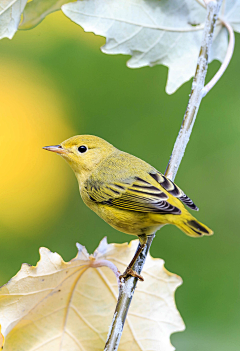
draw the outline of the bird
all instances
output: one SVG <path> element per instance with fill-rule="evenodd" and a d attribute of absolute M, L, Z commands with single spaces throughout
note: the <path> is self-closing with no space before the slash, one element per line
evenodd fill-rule
<path fill-rule="evenodd" d="M 200 222 L 186 209 L 184 204 L 192 210 L 198 211 L 198 207 L 194 203 L 176 184 L 152 166 L 141 159 L 118 149 L 100 137 L 89 135 L 78 135 L 70 138 L 58 145 L 46 146 L 42 149 L 57 153 L 65 159 L 75 173 L 79 186 L 80 194 L 84 203 L 100 217 L 111 226 L 121 232 L 138 236 L 140 245 L 133 259 L 121 276 L 125 279 L 130 275 L 141 280 L 144 279 L 133 270 L 133 266 L 146 244 L 148 236 L 153 234 L 165 224 L 174 224 L 186 234 L 192 237 L 200 237 L 213 234 L 212 230 Z"/>

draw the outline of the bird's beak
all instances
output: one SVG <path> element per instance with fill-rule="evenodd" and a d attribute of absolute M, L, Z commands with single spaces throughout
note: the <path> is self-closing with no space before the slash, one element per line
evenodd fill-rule
<path fill-rule="evenodd" d="M 68 153 L 66 149 L 65 149 L 60 145 L 55 145 L 51 146 L 46 146 L 42 148 L 49 151 L 55 152 L 59 154 L 66 154 Z"/>

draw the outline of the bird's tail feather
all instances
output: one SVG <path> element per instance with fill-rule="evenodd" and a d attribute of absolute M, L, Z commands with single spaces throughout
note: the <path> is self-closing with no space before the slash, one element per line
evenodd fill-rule
<path fill-rule="evenodd" d="M 190 236 L 195 237 L 199 237 L 205 235 L 212 235 L 213 233 L 214 232 L 205 225 L 201 223 L 193 217 L 190 218 L 192 219 L 181 221 L 183 222 L 176 225 L 185 233 Z"/>

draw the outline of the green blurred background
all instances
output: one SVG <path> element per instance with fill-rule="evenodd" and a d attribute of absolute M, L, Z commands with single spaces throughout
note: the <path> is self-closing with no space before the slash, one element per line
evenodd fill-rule
<path fill-rule="evenodd" d="M 19 31 L 12 40 L 4 39 L 0 44 L 1 89 L 0 104 L 0 148 L 1 177 L 0 190 L 1 195 L 0 212 L 1 249 L 0 258 L 0 284 L 6 283 L 20 268 L 23 261 L 35 265 L 39 259 L 38 248 L 44 246 L 59 253 L 67 261 L 76 255 L 75 243 L 79 242 L 87 247 L 89 252 L 93 252 L 102 238 L 106 235 L 109 242 L 122 243 L 135 238 L 118 232 L 106 224 L 85 206 L 80 198 L 75 177 L 68 165 L 61 158 L 41 150 L 42 146 L 56 144 L 75 134 L 92 134 L 100 136 L 121 149 L 142 158 L 164 173 L 186 108 L 192 82 L 187 82 L 174 95 L 168 96 L 164 90 L 167 77 L 167 68 L 162 66 L 133 70 L 126 68 L 126 56 L 108 56 L 101 53 L 99 47 L 104 44 L 104 39 L 85 32 L 59 12 L 47 17 L 39 26 L 29 31 Z M 236 49 L 229 67 L 220 81 L 202 102 L 192 136 L 175 182 L 191 197 L 200 208 L 197 218 L 213 229 L 215 233 L 213 237 L 196 240 L 186 236 L 173 226 L 164 227 L 156 236 L 151 249 L 152 256 L 164 258 L 167 269 L 181 276 L 184 282 L 176 294 L 177 305 L 186 325 L 186 331 L 172 335 L 172 344 L 180 351 L 239 350 L 240 340 L 239 268 L 240 264 L 239 202 L 240 190 L 238 179 L 240 173 L 239 150 L 240 119 L 239 115 L 240 79 L 239 70 L 240 48 L 240 35 L 236 35 Z M 208 79 L 215 73 L 220 64 L 216 61 L 209 65 Z"/>

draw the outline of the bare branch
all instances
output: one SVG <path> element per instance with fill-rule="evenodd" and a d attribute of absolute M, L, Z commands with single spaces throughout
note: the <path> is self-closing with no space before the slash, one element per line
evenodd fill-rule
<path fill-rule="evenodd" d="M 207 14 L 201 47 L 198 59 L 196 71 L 194 79 L 193 78 L 192 89 L 187 108 L 178 137 L 174 146 L 173 152 L 166 170 L 165 175 L 172 180 L 174 179 L 184 154 L 185 149 L 189 140 L 200 103 L 203 97 L 202 92 L 204 85 L 208 64 L 209 51 L 212 44 L 212 39 L 222 0 L 205 0 L 207 10 Z M 121 283 L 120 291 L 116 308 L 114 314 L 112 324 L 109 331 L 104 351 L 117 351 L 126 317 L 135 289 L 137 282 L 137 278 L 129 277 Z M 148 236 L 147 244 L 134 265 L 133 269 L 139 274 L 141 273 L 145 260 L 150 248 L 154 235 Z"/>
<path fill-rule="evenodd" d="M 208 1 L 207 6 L 207 16 L 203 36 L 202 42 L 198 59 L 195 75 L 193 79 L 192 88 L 188 104 L 181 127 L 169 162 L 165 173 L 169 179 L 174 180 L 182 159 L 188 142 L 190 137 L 199 107 L 203 96 L 202 93 L 204 86 L 208 65 L 208 59 L 210 50 L 212 43 L 213 34 L 218 16 L 219 11 L 222 0 L 216 1 Z"/>
<path fill-rule="evenodd" d="M 135 290 L 138 279 L 130 276 L 125 279 L 126 280 L 122 279 L 120 286 L 120 291 L 116 308 L 114 314 L 112 324 L 110 328 L 105 347 L 103 351 L 117 351 L 121 336 L 123 328 L 130 304 Z M 147 255 L 153 239 L 155 235 L 148 235 L 148 240 L 146 245 L 133 267 L 133 269 L 140 275 Z"/>

